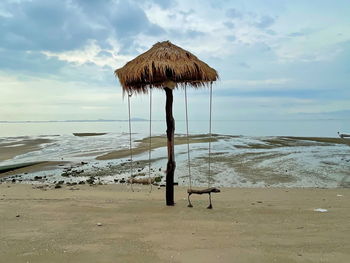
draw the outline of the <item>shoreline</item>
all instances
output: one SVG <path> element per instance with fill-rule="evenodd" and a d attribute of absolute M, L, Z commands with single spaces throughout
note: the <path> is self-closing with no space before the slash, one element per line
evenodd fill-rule
<path fill-rule="evenodd" d="M 150 194 L 148 186 L 137 186 L 132 193 L 128 187 L 120 185 L 84 186 L 64 187 L 60 189 L 46 189 L 41 187 L 21 184 L 0 184 L 0 214 L 2 239 L 0 249 L 1 258 L 6 262 L 60 262 L 64 261 L 81 262 L 231 262 L 234 257 L 236 262 L 260 262 L 264 263 L 277 262 L 346 262 L 350 259 L 349 245 L 350 189 L 327 189 L 243 188 L 237 189 L 223 188 L 221 193 L 213 195 L 213 210 L 206 209 L 208 202 L 208 195 L 190 197 L 194 208 L 187 208 L 186 187 L 175 187 L 176 206 L 166 208 L 164 198 L 164 189 L 155 189 Z M 325 212 L 317 212 L 319 208 L 328 210 Z"/>
<path fill-rule="evenodd" d="M 213 148 L 211 159 L 213 168 L 213 173 L 210 179 L 214 186 L 239 187 L 313 187 L 325 188 L 350 187 L 350 174 L 349 141 L 339 138 L 301 137 L 252 137 L 221 135 L 214 135 L 211 139 Z M 92 177 L 94 182 L 111 183 L 128 180 L 130 176 L 129 151 L 122 143 L 117 144 L 122 149 L 114 151 L 110 144 L 110 140 L 120 140 L 115 135 L 87 136 L 76 136 L 72 135 L 52 138 L 44 137 L 34 138 L 26 137 L 12 138 L 8 142 L 3 140 L 0 144 L 12 147 L 1 147 L 10 153 L 20 151 L 22 146 L 21 139 L 41 150 L 34 151 L 31 159 L 31 152 L 24 152 L 25 158 L 15 158 L 19 161 L 14 164 L 10 162 L 0 168 L 6 169 L 10 166 L 18 166 L 35 160 L 43 163 L 18 169 L 0 174 L 1 180 L 20 182 L 53 183 L 62 182 L 70 184 L 77 183 L 88 183 Z M 207 144 L 210 139 L 206 134 L 190 136 L 191 164 L 193 173 L 194 185 L 204 185 L 207 174 Z M 151 177 L 159 177 L 164 178 L 164 172 L 166 168 L 166 136 L 153 136 L 152 141 L 152 164 Z M 134 140 L 133 152 L 135 165 L 132 176 L 140 178 L 148 174 L 148 161 L 149 137 Z M 175 139 L 177 167 L 175 176 L 180 185 L 188 185 L 186 136 L 177 134 Z M 54 158 L 49 161 L 45 160 L 46 153 L 53 154 Z M 120 138 L 126 142 L 127 135 L 120 134 Z M 98 142 L 102 146 L 95 146 Z M 35 177 L 44 179 L 35 180 Z M 66 146 L 68 141 L 70 149 Z"/>
<path fill-rule="evenodd" d="M 16 141 L 12 141 L 3 143 L 0 141 L 1 142 L 0 147 L 0 162 L 3 161 L 9 160 L 15 158 L 16 156 L 28 153 L 35 151 L 40 150 L 42 145 L 53 142 L 53 140 L 44 138 L 39 138 L 31 139 L 30 137 L 24 136 L 21 136 L 17 137 L 11 137 L 9 138 Z M 19 141 L 15 139 L 23 139 Z"/>

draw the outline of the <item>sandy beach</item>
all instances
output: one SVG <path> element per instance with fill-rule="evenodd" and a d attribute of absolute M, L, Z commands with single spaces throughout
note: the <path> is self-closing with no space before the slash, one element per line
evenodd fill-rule
<path fill-rule="evenodd" d="M 135 186 L 135 192 L 131 192 L 127 185 L 78 186 L 55 189 L 48 187 L 6 183 L 0 185 L 0 223 L 1 240 L 0 253 L 2 262 L 338 262 L 349 262 L 350 256 L 350 193 L 349 189 L 294 189 L 262 188 L 258 189 L 240 188 L 224 188 L 221 193 L 213 195 L 214 210 L 205 209 L 208 203 L 207 196 L 194 196 L 192 200 L 194 208 L 187 208 L 186 188 L 176 187 L 176 206 L 167 208 L 164 204 L 164 189 L 153 188 L 152 192 L 148 193 L 148 186 Z M 328 212 L 313 211 L 320 208 Z"/>
<path fill-rule="evenodd" d="M 236 1 L 136 0 L 89 1 L 1 0 L 0 5 L 0 234 L 0 263 L 232 263 L 350 263 L 350 7 L 349 1 Z"/>
<path fill-rule="evenodd" d="M 187 173 L 186 158 L 186 136 L 176 135 L 177 163 L 176 178 L 180 185 L 175 187 L 175 207 L 165 207 L 165 188 L 155 186 L 150 194 L 150 186 L 134 185 L 135 193 L 128 185 L 119 183 L 130 176 L 126 135 L 107 134 L 98 136 L 98 141 L 90 132 L 88 136 L 18 137 L 4 139 L 1 143 L 4 160 L 0 177 L 0 262 L 221 262 L 348 262 L 350 258 L 350 203 L 348 141 L 336 138 L 290 137 L 251 137 L 216 135 L 212 138 L 213 147 L 212 164 L 215 169 L 213 185 L 220 187 L 222 192 L 213 195 L 213 210 L 207 210 L 208 196 L 192 196 L 193 208 L 187 208 L 186 180 Z M 191 144 L 193 181 L 195 187 L 206 185 L 207 144 L 210 139 L 203 134 L 190 137 Z M 136 139 L 133 149 L 135 156 L 135 178 L 144 178 L 148 171 L 148 138 Z M 163 136 L 154 136 L 152 140 L 152 176 L 163 176 L 165 168 L 165 141 Z M 16 169 L 6 171 L 12 164 Z"/>

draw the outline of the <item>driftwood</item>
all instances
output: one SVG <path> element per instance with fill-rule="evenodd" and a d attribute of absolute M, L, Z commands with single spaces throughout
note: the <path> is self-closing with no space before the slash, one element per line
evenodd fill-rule
<path fill-rule="evenodd" d="M 108 134 L 106 133 L 73 133 L 74 136 L 98 136 Z"/>
<path fill-rule="evenodd" d="M 211 197 L 211 193 L 216 193 L 220 192 L 220 189 L 213 187 L 212 188 L 202 189 L 203 190 L 189 189 L 187 190 L 188 194 L 188 203 L 189 201 L 188 207 L 193 207 L 193 206 L 190 200 L 190 196 L 193 194 L 199 194 L 197 195 L 208 194 L 209 196 L 209 202 L 210 202 L 208 207 L 206 208 L 210 209 L 214 208 L 212 206 Z"/>
<path fill-rule="evenodd" d="M 127 180 L 127 183 L 132 184 L 141 184 L 145 185 L 152 184 L 155 182 L 155 178 L 131 178 Z"/>

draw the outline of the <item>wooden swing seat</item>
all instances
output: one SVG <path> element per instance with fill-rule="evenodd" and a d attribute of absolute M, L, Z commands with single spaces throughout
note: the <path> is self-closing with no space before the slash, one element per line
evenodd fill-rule
<path fill-rule="evenodd" d="M 193 194 L 199 194 L 197 195 L 208 194 L 209 196 L 209 202 L 210 202 L 208 207 L 206 208 L 210 209 L 214 208 L 212 206 L 211 197 L 211 193 L 216 193 L 220 192 L 220 189 L 214 187 L 210 187 L 212 188 L 202 189 L 203 190 L 189 189 L 187 190 L 188 196 L 188 207 L 193 207 L 193 206 L 190 200 L 190 196 Z"/>
<path fill-rule="evenodd" d="M 220 192 L 220 189 L 213 187 L 209 188 L 200 190 L 192 189 L 188 189 L 187 192 L 189 195 L 194 194 L 198 194 L 200 195 L 205 194 L 216 193 Z"/>

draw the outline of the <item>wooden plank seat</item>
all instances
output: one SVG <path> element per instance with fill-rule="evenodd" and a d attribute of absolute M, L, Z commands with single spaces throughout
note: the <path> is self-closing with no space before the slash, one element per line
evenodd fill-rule
<path fill-rule="evenodd" d="M 211 197 L 211 193 L 216 193 L 220 192 L 220 189 L 213 187 L 209 188 L 200 190 L 194 189 L 189 189 L 187 190 L 188 196 L 188 203 L 189 201 L 188 207 L 193 207 L 193 206 L 190 200 L 190 196 L 193 194 L 199 194 L 197 195 L 208 194 L 209 196 L 209 202 L 210 202 L 208 207 L 206 208 L 210 209 L 214 208 L 212 206 Z"/>

